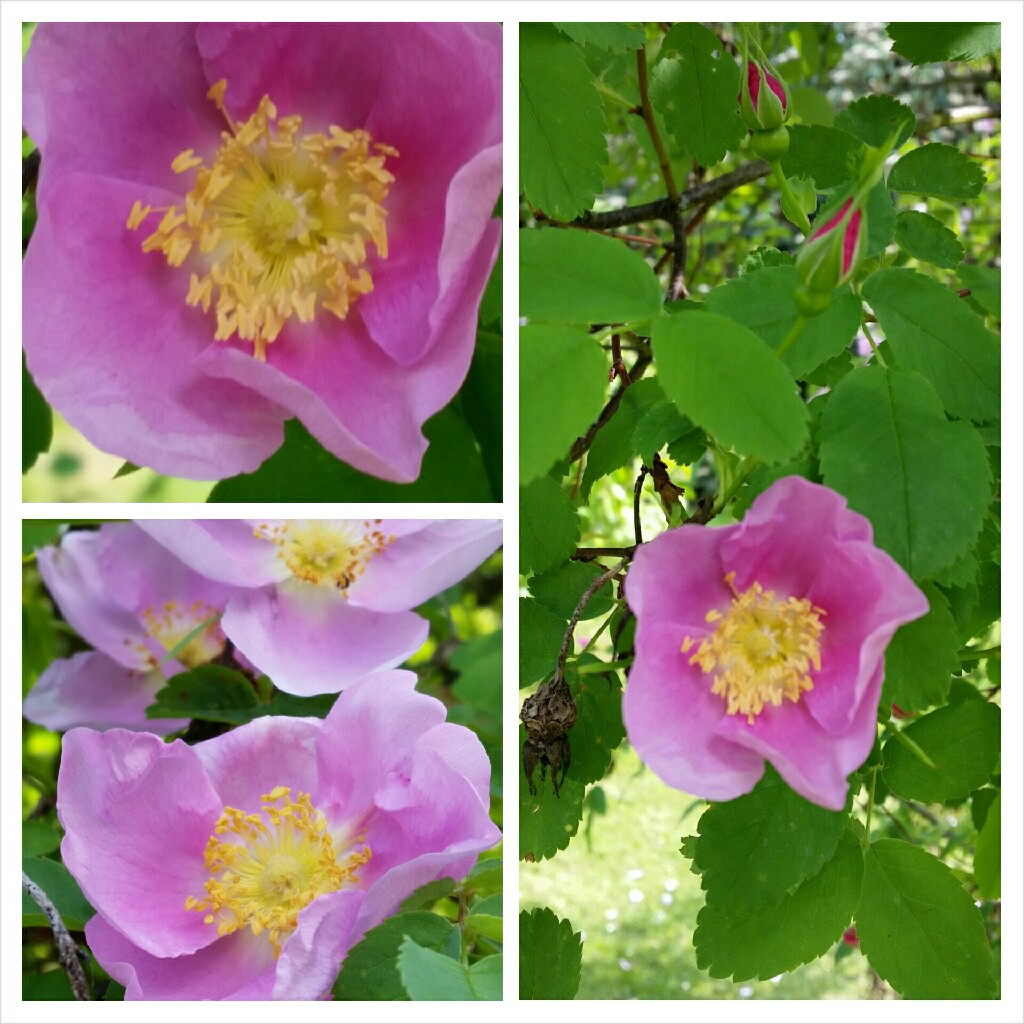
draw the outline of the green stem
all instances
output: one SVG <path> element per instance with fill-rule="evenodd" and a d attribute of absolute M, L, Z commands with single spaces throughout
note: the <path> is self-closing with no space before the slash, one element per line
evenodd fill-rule
<path fill-rule="evenodd" d="M 777 179 L 780 191 L 785 197 L 791 210 L 799 215 L 800 221 L 796 226 L 801 230 L 807 239 L 811 236 L 812 228 L 807 215 L 801 209 L 781 167 L 781 160 L 768 163 Z"/>
<path fill-rule="evenodd" d="M 901 730 L 895 727 L 890 723 L 884 723 L 884 728 L 902 745 L 927 767 L 934 770 L 938 770 L 938 767 L 925 751 L 912 739 Z"/>
<path fill-rule="evenodd" d="M 881 353 L 878 345 L 876 344 L 869 331 L 866 324 L 862 322 L 861 328 L 871 347 L 874 356 L 880 365 L 887 368 L 887 364 Z"/>
<path fill-rule="evenodd" d="M 803 332 L 809 322 L 808 318 L 800 315 L 795 322 L 792 327 L 778 347 L 775 349 L 775 353 L 780 359 L 793 346 Z"/>
<path fill-rule="evenodd" d="M 871 779 L 869 791 L 869 800 L 866 814 L 864 834 L 862 838 L 862 845 L 866 850 L 870 845 L 870 838 L 872 814 L 875 801 L 875 795 L 877 774 L 879 770 L 877 766 L 873 766 L 870 770 L 871 774 Z"/>
<path fill-rule="evenodd" d="M 623 603 L 622 599 L 615 601 L 611 612 L 596 632 L 590 639 L 584 648 L 570 660 L 577 660 L 590 651 L 604 632 L 609 626 L 612 619 Z M 592 669 L 592 671 L 597 671 L 597 669 Z"/>
<path fill-rule="evenodd" d="M 630 658 L 621 659 L 611 662 L 589 663 L 585 665 L 576 665 L 575 670 L 577 674 L 598 674 L 609 671 L 628 668 L 634 660 L 631 656 Z"/>
<path fill-rule="evenodd" d="M 730 484 L 719 498 L 712 511 L 710 519 L 720 514 L 760 463 L 756 457 L 751 456 L 746 459 Z"/>

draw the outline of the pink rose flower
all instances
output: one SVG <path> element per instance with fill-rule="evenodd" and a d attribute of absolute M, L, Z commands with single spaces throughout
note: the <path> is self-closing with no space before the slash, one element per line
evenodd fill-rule
<path fill-rule="evenodd" d="M 718 528 L 688 525 L 668 531 L 638 549 L 626 580 L 626 598 L 637 617 L 636 654 L 623 700 L 627 736 L 644 762 L 668 784 L 708 800 L 730 800 L 751 790 L 762 775 L 766 758 L 794 790 L 819 805 L 837 810 L 845 806 L 849 775 L 865 761 L 875 740 L 886 647 L 898 627 L 927 613 L 927 599 L 897 563 L 873 544 L 869 520 L 849 510 L 841 494 L 798 477 L 786 477 L 774 483 L 756 499 L 740 524 Z"/>
<path fill-rule="evenodd" d="M 225 636 L 216 620 L 223 611 L 234 588 L 197 573 L 132 523 L 109 523 L 96 530 L 75 530 L 66 534 L 59 545 L 38 550 L 37 565 L 47 589 L 69 625 L 96 649 L 54 661 L 42 674 L 25 699 L 22 712 L 27 719 L 57 732 L 80 726 L 142 728 L 163 735 L 186 727 L 189 720 L 146 718 L 145 710 L 169 677 L 215 659 L 224 650 Z M 203 623 L 210 623 L 171 660 L 166 655 Z"/>
<path fill-rule="evenodd" d="M 796 258 L 796 265 L 801 281 L 814 291 L 828 293 L 848 281 L 857 269 L 865 245 L 867 224 L 863 209 L 852 208 L 853 198 L 846 200 L 836 213 L 804 242 Z"/>
<path fill-rule="evenodd" d="M 237 650 L 284 691 L 304 696 L 338 691 L 368 673 L 398 666 L 424 644 L 430 624 L 411 610 L 465 577 L 501 545 L 501 522 L 495 520 L 268 520 L 140 521 L 140 526 L 190 567 L 233 588 L 220 625 Z"/>
<path fill-rule="evenodd" d="M 343 693 L 326 719 L 265 717 L 192 747 L 179 740 L 169 745 L 149 733 L 76 729 L 64 735 L 56 807 L 65 832 L 61 856 L 97 913 L 85 926 L 87 944 L 105 970 L 126 988 L 126 999 L 320 999 L 327 994 L 349 948 L 419 886 L 442 877 L 464 878 L 481 852 L 497 844 L 501 835 L 488 816 L 490 765 L 479 740 L 468 729 L 446 722 L 442 703 L 414 691 L 414 674 L 395 670 L 368 678 Z"/>
<path fill-rule="evenodd" d="M 162 473 L 209 480 L 252 471 L 281 445 L 285 420 L 296 415 L 326 449 L 363 472 L 402 483 L 417 478 L 426 444 L 421 425 L 450 401 L 466 375 L 473 352 L 479 303 L 500 241 L 500 224 L 490 216 L 501 187 L 501 28 L 461 24 L 91 25 L 40 24 L 24 65 L 24 126 L 41 151 L 37 222 L 24 263 L 24 342 L 29 369 L 48 402 L 97 446 Z"/>

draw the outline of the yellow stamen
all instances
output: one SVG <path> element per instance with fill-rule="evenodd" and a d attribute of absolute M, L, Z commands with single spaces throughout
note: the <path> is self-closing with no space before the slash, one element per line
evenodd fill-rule
<path fill-rule="evenodd" d="M 209 624 L 189 640 L 185 646 L 175 654 L 175 659 L 190 668 L 207 663 L 220 655 L 225 647 L 225 637 L 219 625 L 220 610 L 201 601 L 196 601 L 185 607 L 172 600 L 157 608 L 149 607 L 143 611 L 142 617 L 147 633 L 157 641 L 165 651 L 170 652 L 187 637 L 205 622 Z M 150 663 L 155 662 L 153 656 L 143 645 L 142 652 Z"/>
<path fill-rule="evenodd" d="M 724 697 L 727 714 L 744 714 L 750 725 L 766 705 L 780 706 L 785 698 L 796 703 L 802 693 L 814 689 L 810 671 L 820 671 L 820 637 L 824 628 L 819 618 L 826 613 L 805 598 L 776 599 L 774 591 L 765 591 L 757 581 L 740 595 L 734 587 L 735 573 L 728 573 L 724 579 L 735 597 L 725 614 L 714 608 L 706 614 L 706 622 L 718 624 L 713 632 L 701 640 L 698 649 L 688 660 L 715 677 L 711 692 Z M 688 654 L 695 641 L 686 636 L 680 649 Z"/>
<path fill-rule="evenodd" d="M 346 131 L 332 124 L 328 133 L 299 134 L 304 119 L 296 114 L 277 119 L 277 108 L 265 95 L 247 121 L 234 123 L 224 107 L 225 79 L 214 84 L 207 94 L 224 116 L 229 128 L 209 165 L 189 147 L 177 155 L 170 166 L 177 174 L 196 169 L 196 180 L 181 209 L 168 207 L 157 229 L 142 242 L 143 252 L 161 251 L 173 267 L 198 254 L 185 301 L 206 311 L 214 305 L 217 341 L 237 336 L 252 343 L 256 358 L 265 358 L 266 345 L 274 341 L 289 318 L 312 322 L 318 305 L 344 320 L 353 301 L 373 288 L 372 277 L 365 267 L 369 242 L 380 259 L 388 258 L 388 243 L 383 203 L 394 177 L 385 167 L 386 158 L 398 156 L 393 147 L 375 143 L 365 130 Z M 136 200 L 126 224 L 136 230 L 151 210 Z"/>
<path fill-rule="evenodd" d="M 254 536 L 279 546 L 278 557 L 284 561 L 294 577 L 315 585 L 335 587 L 344 594 L 348 588 L 365 570 L 371 559 L 395 540 L 394 536 L 385 536 L 377 527 L 378 521 L 309 520 L 305 521 L 288 521 L 272 526 L 263 523 L 254 529 Z"/>
<path fill-rule="evenodd" d="M 300 912 L 317 897 L 359 882 L 357 871 L 373 857 L 363 835 L 355 837 L 352 850 L 343 858 L 337 853 L 323 813 L 312 806 L 310 795 L 300 792 L 292 802 L 289 787 L 277 786 L 262 797 L 261 813 L 248 814 L 236 808 L 225 806 L 204 849 L 204 865 L 212 874 L 204 885 L 206 897 L 187 896 L 184 909 L 203 912 L 205 924 L 216 924 L 219 937 L 247 928 L 256 936 L 266 933 L 276 956 L 280 955 L 283 942 L 294 929 Z"/>

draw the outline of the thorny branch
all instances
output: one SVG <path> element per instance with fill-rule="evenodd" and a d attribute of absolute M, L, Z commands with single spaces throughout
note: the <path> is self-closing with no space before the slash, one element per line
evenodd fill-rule
<path fill-rule="evenodd" d="M 65 925 L 59 912 L 53 903 L 41 888 L 23 871 L 22 876 L 23 887 L 46 916 L 54 936 L 57 947 L 59 959 L 68 977 L 75 999 L 86 1001 L 91 999 L 82 966 L 78 958 L 78 948 Z"/>
<path fill-rule="evenodd" d="M 556 670 L 556 675 L 563 676 L 565 663 L 571 646 L 574 632 L 584 609 L 589 601 L 598 590 L 629 564 L 632 554 L 622 558 L 619 563 L 594 580 L 583 593 L 569 621 L 559 653 Z"/>
<path fill-rule="evenodd" d="M 610 419 L 617 409 L 626 388 L 624 382 L 611 397 L 597 418 L 588 429 L 586 434 L 576 440 L 570 449 L 569 462 L 575 462 L 590 448 L 599 429 Z M 644 354 L 640 354 L 627 372 L 632 382 L 637 381 L 644 373 L 651 362 L 651 356 Z"/>

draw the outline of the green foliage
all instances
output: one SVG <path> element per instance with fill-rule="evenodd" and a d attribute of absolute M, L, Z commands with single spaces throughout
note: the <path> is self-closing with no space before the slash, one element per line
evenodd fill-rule
<path fill-rule="evenodd" d="M 408 1000 L 410 996 L 403 984 L 399 961 L 400 951 L 405 941 L 412 940 L 421 949 L 431 950 L 447 959 L 459 956 L 459 930 L 441 917 L 424 911 L 396 915 L 369 931 L 362 940 L 349 951 L 333 987 L 334 998 L 342 1000 Z"/>
<path fill-rule="evenodd" d="M 804 176 L 813 179 L 819 189 L 834 188 L 856 177 L 857 169 L 866 148 L 857 137 L 835 127 L 829 128 L 818 125 L 792 125 L 790 129 L 790 149 L 782 161 L 782 168 L 787 177 Z"/>
<path fill-rule="evenodd" d="M 27 472 L 35 463 L 39 455 L 47 451 L 52 441 L 53 429 L 52 412 L 46 402 L 28 371 L 23 354 L 22 359 L 22 413 L 24 427 L 22 437 L 22 473 Z"/>
<path fill-rule="evenodd" d="M 579 541 L 580 529 L 577 514 L 572 503 L 554 480 L 544 475 L 520 490 L 520 572 L 542 574 L 569 559 Z"/>
<path fill-rule="evenodd" d="M 708 166 L 718 163 L 729 150 L 735 150 L 747 132 L 738 114 L 736 98 L 740 87 L 739 69 L 731 57 L 723 53 L 720 40 L 704 26 L 694 23 L 678 23 L 666 35 L 651 77 L 651 101 L 664 116 L 666 126 L 682 149 L 690 153 L 701 164 Z"/>
<path fill-rule="evenodd" d="M 82 893 L 77 883 L 62 863 L 42 857 L 27 856 L 22 859 L 22 870 L 49 898 L 60 914 L 67 928 L 71 930 L 81 930 L 95 912 Z M 48 919 L 28 893 L 22 889 L 22 926 L 48 925 Z"/>
<path fill-rule="evenodd" d="M 608 23 L 555 23 L 554 25 L 581 46 L 592 45 L 608 50 L 636 49 L 644 43 L 643 26 Z"/>
<path fill-rule="evenodd" d="M 835 852 L 848 817 L 845 813 L 829 811 L 805 800 L 786 785 L 770 765 L 761 780 L 748 795 L 712 805 L 700 819 L 693 861 L 699 868 L 709 904 L 730 916 L 746 915 L 760 907 L 773 906 L 798 885 L 817 873 Z"/>
<path fill-rule="evenodd" d="M 899 628 L 886 651 L 885 678 L 881 703 L 883 707 L 895 703 L 903 712 L 912 712 L 945 703 L 949 690 L 951 678 L 960 671 L 958 652 L 960 645 L 955 622 L 949 610 L 948 601 L 936 587 L 926 584 L 921 588 L 929 600 L 929 610 L 926 615 Z"/>
<path fill-rule="evenodd" d="M 422 947 L 409 937 L 402 942 L 398 961 L 402 984 L 413 1000 L 500 1000 L 502 985 L 502 959 L 500 955 L 485 957 L 467 968 L 457 961 L 433 950 Z"/>
<path fill-rule="evenodd" d="M 590 206 L 601 182 L 601 165 L 606 158 L 601 107 L 591 74 L 577 45 L 552 28 L 537 24 L 522 24 L 520 28 L 519 90 L 520 184 L 532 204 L 554 219 L 569 220 Z"/>
<path fill-rule="evenodd" d="M 942 268 L 953 269 L 963 260 L 964 250 L 955 234 L 930 215 L 917 211 L 902 211 L 897 218 L 895 228 L 895 242 L 911 256 Z"/>
<path fill-rule="evenodd" d="M 923 579 L 952 562 L 972 545 L 980 530 L 989 499 L 989 470 L 982 441 L 968 423 L 947 421 L 936 391 L 922 376 L 906 371 L 877 367 L 848 374 L 834 389 L 821 420 L 820 455 L 824 482 L 846 496 L 852 508 L 867 515 L 875 527 L 875 542 L 895 557 L 914 578 Z M 949 502 L 949 490 L 955 485 L 958 500 Z"/>
<path fill-rule="evenodd" d="M 679 410 L 724 443 L 768 461 L 779 461 L 797 453 L 807 439 L 807 412 L 782 364 L 768 351 L 758 337 L 740 324 L 716 314 L 686 311 L 654 324 L 652 341 L 663 389 Z"/>
<path fill-rule="evenodd" d="M 887 184 L 891 190 L 938 198 L 949 201 L 970 199 L 978 196 L 985 182 L 985 174 L 978 164 L 954 147 L 943 144 L 933 143 L 913 150 L 902 156 L 889 173 Z"/>
<path fill-rule="evenodd" d="M 418 480 L 407 484 L 396 484 L 363 474 L 329 454 L 296 419 L 285 422 L 285 443 L 255 471 L 221 481 L 212 490 L 209 500 L 213 502 L 276 501 L 451 501 L 484 502 L 493 500 L 481 453 L 472 430 L 464 416 L 451 404 L 426 422 L 423 433 L 429 443 Z"/>
<path fill-rule="evenodd" d="M 911 109 L 887 94 L 876 94 L 863 97 L 853 102 L 835 118 L 834 127 L 850 134 L 871 146 L 880 147 L 892 140 L 892 148 L 897 151 L 913 134 L 916 124 L 916 119 Z"/>
<path fill-rule="evenodd" d="M 709 901 L 698 917 L 694 940 L 698 965 L 708 970 L 712 977 L 732 977 L 736 982 L 755 977 L 763 979 L 772 977 L 822 955 L 838 940 L 854 915 L 861 892 L 863 857 L 861 846 L 852 831 L 846 830 L 834 853 L 821 870 L 775 904 L 761 907 L 750 912 L 733 914 Z"/>
<path fill-rule="evenodd" d="M 520 314 L 534 320 L 545 320 L 577 324 L 618 323 L 654 317 L 660 311 L 661 297 L 658 283 L 649 266 L 640 256 L 613 240 L 597 234 L 550 229 L 520 232 Z"/>
<path fill-rule="evenodd" d="M 1001 880 L 1001 797 L 997 792 L 979 832 L 975 851 L 974 864 L 974 871 L 980 895 L 984 898 L 994 900 L 1000 898 Z"/>
<path fill-rule="evenodd" d="M 530 794 L 524 772 L 519 773 L 519 793 L 520 859 L 533 862 L 550 858 L 565 848 L 576 834 L 582 817 L 585 785 L 567 777 L 561 786 L 559 796 L 555 795 L 550 776 L 545 780 L 539 779 L 539 769 L 534 776 L 536 794 Z M 524 730 L 520 729 L 519 750 L 527 738 Z"/>
<path fill-rule="evenodd" d="M 933 767 L 924 762 L 918 754 L 894 736 L 885 742 L 882 752 L 882 779 L 891 790 L 904 798 L 932 802 L 939 802 L 966 798 L 971 791 L 984 784 L 995 769 L 999 758 L 1000 711 L 997 706 L 981 700 L 967 700 L 958 704 L 939 708 L 912 723 L 901 732 L 933 762 Z"/>
<path fill-rule="evenodd" d="M 520 328 L 521 387 L 520 392 L 520 447 L 519 468 L 521 485 L 529 484 L 545 473 L 576 437 L 583 433 L 600 411 L 606 392 L 606 358 L 597 343 L 583 329 L 549 324 L 537 324 Z"/>
<path fill-rule="evenodd" d="M 582 941 L 579 933 L 573 931 L 570 921 L 559 919 L 549 908 L 536 908 L 531 912 L 521 911 L 519 918 L 519 999 L 573 999 L 579 987 L 582 956 Z"/>
<path fill-rule="evenodd" d="M 1000 46 L 1000 27 L 998 23 L 888 23 L 887 32 L 893 42 L 893 50 L 912 61 L 916 65 L 932 62 L 969 60 L 990 55 L 998 51 Z"/>
<path fill-rule="evenodd" d="M 586 784 L 598 781 L 606 774 L 614 751 L 625 737 L 621 707 L 622 691 L 615 672 L 597 673 L 578 671 L 582 666 L 593 667 L 601 663 L 589 656 L 567 668 L 566 677 L 578 706 L 579 718 L 569 735 L 572 746 L 572 757 L 567 779 Z"/>
<path fill-rule="evenodd" d="M 862 950 L 875 971 L 906 998 L 951 999 L 991 998 L 995 992 L 992 960 L 978 908 L 955 875 L 931 854 L 905 841 L 881 838 L 871 845 L 865 857 L 864 882 L 855 920 Z"/>
<path fill-rule="evenodd" d="M 519 687 L 528 686 L 551 674 L 556 666 L 557 656 L 566 627 L 566 620 L 555 614 L 535 600 L 522 597 L 520 604 Z"/>
<path fill-rule="evenodd" d="M 566 621 L 570 618 L 586 590 L 602 572 L 600 564 L 580 562 L 569 562 L 550 572 L 530 580 L 530 594 L 543 606 Z M 582 614 L 583 621 L 606 614 L 612 607 L 611 587 L 605 586 L 595 592 L 586 605 Z"/>

